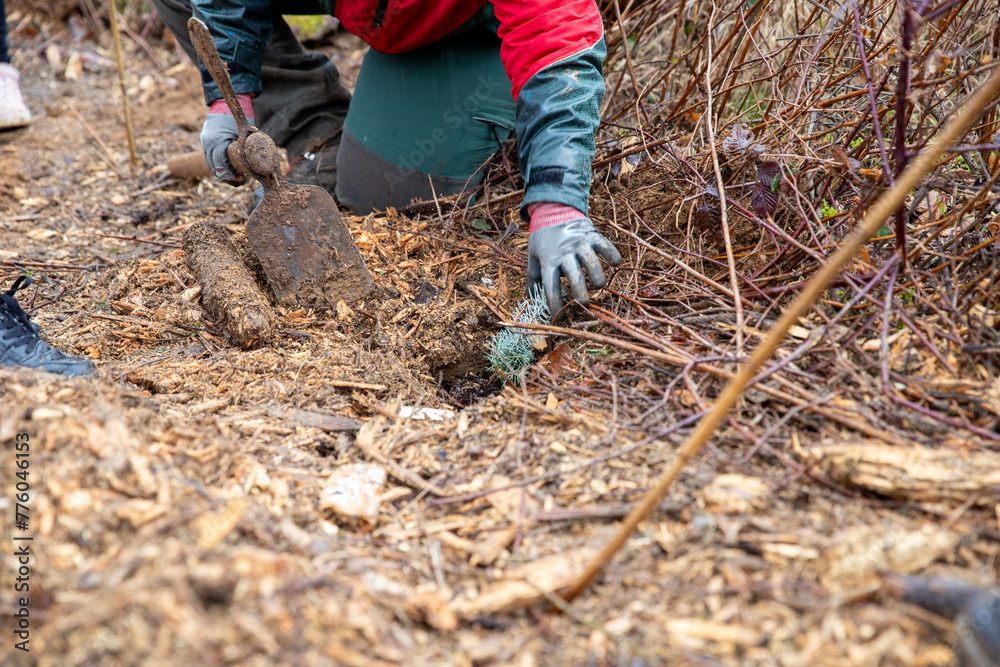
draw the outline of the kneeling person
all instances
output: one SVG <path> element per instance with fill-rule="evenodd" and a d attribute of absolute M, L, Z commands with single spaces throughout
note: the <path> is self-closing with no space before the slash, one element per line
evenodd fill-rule
<path fill-rule="evenodd" d="M 621 255 L 587 217 L 592 161 L 604 87 L 602 65 L 605 52 L 602 21 L 594 0 L 340 0 L 243 0 L 154 0 L 154 5 L 195 62 L 197 58 L 187 36 L 186 21 L 192 14 L 207 24 L 248 118 L 296 157 L 290 179 L 334 189 L 341 203 L 359 213 L 407 205 L 411 200 L 458 194 L 481 181 L 481 166 L 515 130 L 521 168 L 526 184 L 520 216 L 530 224 L 528 286 L 541 285 L 554 317 L 562 307 L 560 276 L 566 276 L 573 298 L 588 303 L 587 278 L 596 289 L 605 286 L 600 257 L 617 266 Z M 353 99 L 340 82 L 335 66 L 324 55 L 303 50 L 280 14 L 331 14 L 370 46 L 360 70 Z M 236 125 L 214 82 L 201 70 L 209 111 L 201 136 L 209 168 L 223 181 L 237 182 L 224 150 L 237 136 Z"/>

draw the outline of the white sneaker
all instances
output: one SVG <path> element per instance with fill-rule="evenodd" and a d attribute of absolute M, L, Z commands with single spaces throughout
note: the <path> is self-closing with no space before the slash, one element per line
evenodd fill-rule
<path fill-rule="evenodd" d="M 30 123 L 31 115 L 23 100 L 19 85 L 20 76 L 17 70 L 8 63 L 0 63 L 0 130 L 4 130 L 26 126 Z"/>

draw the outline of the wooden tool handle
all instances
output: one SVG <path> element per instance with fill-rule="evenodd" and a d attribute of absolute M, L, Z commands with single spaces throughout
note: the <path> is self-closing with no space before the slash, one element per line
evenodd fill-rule
<path fill-rule="evenodd" d="M 208 167 L 202 150 L 173 157 L 167 163 L 167 169 L 172 176 L 183 178 L 209 178 L 214 176 Z M 239 141 L 234 141 L 227 146 L 227 157 L 235 172 L 240 176 L 252 175 L 243 159 Z"/>
<path fill-rule="evenodd" d="M 169 174 L 174 177 L 188 179 L 211 178 L 213 175 L 208 168 L 203 152 L 199 150 L 175 156 L 169 159 L 166 164 Z"/>
<path fill-rule="evenodd" d="M 277 186 L 281 180 L 279 171 L 279 158 L 276 146 L 269 136 L 251 127 L 239 103 L 226 66 L 221 59 L 207 26 L 197 18 L 192 17 L 187 24 L 192 43 L 206 68 L 226 102 L 235 120 L 239 134 L 237 142 L 231 142 L 227 148 L 227 156 L 234 170 L 240 175 L 250 175 L 263 182 L 273 182 Z"/>
<path fill-rule="evenodd" d="M 166 166 L 170 175 L 178 178 L 191 179 L 210 178 L 214 176 L 209 169 L 202 151 L 198 150 L 172 157 L 167 161 Z M 278 152 L 280 172 L 283 176 L 287 175 L 289 167 L 286 153 L 284 149 L 279 148 Z M 232 164 L 234 159 L 241 161 L 242 157 L 238 151 L 238 146 L 234 146 L 232 154 L 227 149 L 227 156 Z M 241 169 L 246 165 L 242 162 L 233 165 L 236 172 L 242 175 L 247 173 Z"/>
<path fill-rule="evenodd" d="M 187 24 L 192 43 L 205 67 L 218 88 L 223 98 L 226 102 L 236 122 L 241 142 L 250 134 L 251 127 L 239 103 L 226 66 L 221 59 L 207 26 L 197 18 L 191 17 Z"/>

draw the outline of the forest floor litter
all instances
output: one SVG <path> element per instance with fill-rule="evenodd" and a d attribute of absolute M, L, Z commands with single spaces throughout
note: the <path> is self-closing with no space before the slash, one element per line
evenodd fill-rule
<path fill-rule="evenodd" d="M 873 140 L 840 158 L 814 117 L 812 143 L 793 144 L 776 136 L 805 119 L 788 112 L 771 129 L 733 121 L 708 149 L 696 100 L 706 92 L 681 78 L 642 91 L 659 133 L 630 130 L 637 98 L 624 73 L 673 47 L 702 72 L 701 38 L 722 9 L 660 3 L 691 14 L 691 26 L 625 55 L 609 28 L 609 91 L 595 169 L 591 216 L 626 257 L 605 288 L 563 322 L 537 328 L 535 363 L 505 383 L 487 371 L 489 338 L 502 330 L 524 297 L 526 231 L 519 227 L 512 150 L 491 164 L 477 203 L 433 202 L 372 216 L 344 216 L 377 286 L 371 296 L 324 311 L 270 304 L 269 341 L 241 350 L 217 319 L 181 248 L 187 229 L 212 220 L 245 257 L 250 188 L 170 177 L 167 159 L 196 149 L 205 111 L 197 71 L 163 36 L 123 34 L 140 166 L 130 167 L 109 37 L 61 17 L 27 11 L 22 4 L 10 21 L 32 126 L 0 135 L 0 287 L 29 271 L 37 282 L 18 297 L 51 344 L 99 365 L 96 379 L 67 379 L 22 369 L 0 369 L 0 444 L 11 449 L 17 432 L 31 436 L 32 653 L 0 642 L 0 663 L 15 665 L 948 665 L 954 662 L 954 623 L 900 599 L 885 582 L 893 575 L 918 573 L 995 587 L 1000 553 L 1000 258 L 997 165 L 944 163 L 909 205 L 910 268 L 895 263 L 893 229 L 871 243 L 790 337 L 705 450 L 589 590 L 570 604 L 560 598 L 672 459 L 676 449 L 789 299 L 860 218 L 881 169 Z M 362 43 L 340 32 L 325 43 L 350 85 L 363 57 Z M 857 120 L 869 99 L 831 89 L 807 102 Z M 936 80 L 947 66 L 981 74 L 971 63 L 931 61 L 950 49 L 941 33 L 913 81 Z M 713 151 L 724 161 L 731 240 L 721 235 Z M 659 24 L 640 5 L 621 19 L 637 35 Z M 16 592 L 2 587 L 0 609 L 9 624 Z M 867 27 L 870 53 L 895 42 Z M 12 489 L 17 465 L 7 456 L 4 473 Z M 13 514 L 13 490 L 0 499 L 5 516 Z M 16 563 L 5 558 L 0 573 L 12 581 Z M 866 3 L 861 14 L 873 20 L 882 5 Z M 3 545 L 11 544 L 11 522 L 3 521 Z M 961 20 L 942 33 L 959 40 Z"/>

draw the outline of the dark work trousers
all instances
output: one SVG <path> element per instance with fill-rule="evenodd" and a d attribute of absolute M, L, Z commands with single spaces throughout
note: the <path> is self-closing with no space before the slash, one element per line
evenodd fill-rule
<path fill-rule="evenodd" d="M 6 21 L 5 4 L 4 0 L 0 0 L 0 63 L 9 63 L 10 59 L 8 51 L 7 40 L 7 32 Z"/>

